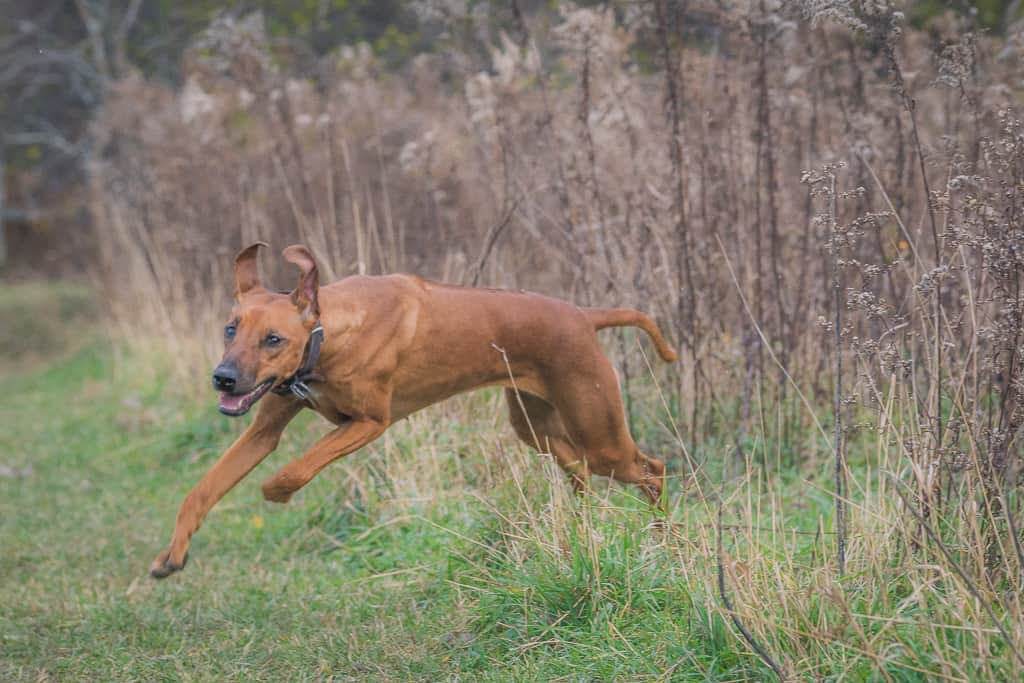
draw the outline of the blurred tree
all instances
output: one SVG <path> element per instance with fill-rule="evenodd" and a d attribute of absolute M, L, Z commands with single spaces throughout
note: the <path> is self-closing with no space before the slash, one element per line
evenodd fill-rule
<path fill-rule="evenodd" d="M 263 12 L 271 37 L 288 47 L 284 54 L 314 59 L 341 44 L 367 41 L 393 65 L 427 47 L 419 36 L 416 15 L 401 0 L 245 0 L 230 2 L 203 0 L 0 0 L 0 161 L 0 212 L 0 269 L 6 252 L 5 224 L 12 221 L 28 227 L 39 214 L 37 207 L 55 204 L 54 198 L 79 184 L 83 165 L 89 153 L 87 129 L 91 113 L 101 102 L 111 82 L 137 68 L 147 77 L 177 81 L 182 52 L 217 13 Z"/>
<path fill-rule="evenodd" d="M 177 82 L 183 52 L 216 15 L 261 12 L 275 48 L 275 58 L 300 73 L 315 74 L 317 58 L 342 45 L 367 42 L 388 66 L 397 67 L 419 52 L 452 50 L 477 55 L 485 65 L 489 48 L 504 30 L 516 39 L 526 20 L 534 37 L 542 37 L 562 6 L 558 0 L 521 0 L 515 3 L 485 0 L 241 0 L 0 0 L 0 242 L 4 241 L 4 219 L 30 224 L 39 206 L 55 204 L 53 199 L 80 185 L 83 162 L 89 156 L 88 121 L 112 81 L 136 69 L 149 78 Z M 948 10 L 969 18 L 980 28 L 1000 31 L 1022 15 L 1022 0 L 915 0 L 908 12 L 918 26 Z M 714 15 L 689 15 L 689 33 L 716 32 Z M 632 0 L 578 0 L 577 5 L 606 5 L 623 12 Z M 5 251 L 0 243 L 0 268 Z M 680 0 L 668 4 L 683 7 Z"/>
<path fill-rule="evenodd" d="M 972 21 L 975 28 L 997 33 L 1003 33 L 1014 22 L 1024 16 L 1024 2 L 1020 0 L 915 0 L 910 7 L 909 16 L 912 24 L 921 29 L 928 21 L 947 11 L 951 11 Z"/>
<path fill-rule="evenodd" d="M 30 226 L 40 214 L 38 208 L 76 184 L 88 149 L 85 134 L 92 111 L 101 101 L 110 81 L 129 70 L 128 42 L 143 0 L 112 1 L 0 0 L 0 101 L 0 158 L 6 162 L 0 175 L 0 195 L 6 200 L 0 210 L 0 239 L 5 241 L 0 254 L 7 253 L 7 220 Z"/>

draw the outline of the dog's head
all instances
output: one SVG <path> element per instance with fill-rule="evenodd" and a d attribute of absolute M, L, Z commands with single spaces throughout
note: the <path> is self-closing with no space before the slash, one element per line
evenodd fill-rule
<path fill-rule="evenodd" d="M 308 248 L 294 244 L 283 251 L 284 258 L 300 268 L 299 282 L 294 290 L 285 294 L 268 291 L 261 284 L 257 259 L 259 250 L 266 243 L 258 242 L 242 250 L 235 258 L 236 304 L 224 329 L 225 352 L 220 363 L 213 372 L 213 386 L 220 394 L 219 410 L 226 415 L 237 416 L 245 414 L 263 395 L 288 378 L 300 367 L 307 342 L 319 316 L 318 292 L 319 282 L 316 262 Z"/>

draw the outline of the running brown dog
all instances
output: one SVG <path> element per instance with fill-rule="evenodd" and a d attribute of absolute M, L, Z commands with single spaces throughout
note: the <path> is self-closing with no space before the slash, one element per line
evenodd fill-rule
<path fill-rule="evenodd" d="M 332 462 L 375 440 L 395 421 L 456 394 L 487 386 L 505 386 L 512 425 L 520 439 L 542 452 L 551 453 L 581 491 L 591 473 L 638 485 L 654 505 L 661 493 L 665 464 L 640 452 L 627 429 L 616 374 L 599 345 L 594 331 L 613 326 L 636 326 L 648 333 L 665 362 L 676 358 L 652 319 L 635 310 L 586 308 L 532 293 L 450 286 L 407 275 L 354 276 L 320 288 L 316 261 L 308 249 L 298 244 L 284 249 L 283 256 L 301 270 L 298 286 L 290 293 L 275 293 L 262 287 L 256 258 L 262 242 L 243 249 L 235 259 L 236 303 L 225 331 L 225 355 L 212 376 L 223 414 L 240 416 L 261 400 L 254 420 L 181 503 L 170 545 L 151 564 L 150 575 L 161 579 L 185 567 L 190 540 L 214 504 L 274 450 L 286 425 L 305 407 L 313 408 L 336 427 L 262 485 L 264 499 L 283 503 Z"/>

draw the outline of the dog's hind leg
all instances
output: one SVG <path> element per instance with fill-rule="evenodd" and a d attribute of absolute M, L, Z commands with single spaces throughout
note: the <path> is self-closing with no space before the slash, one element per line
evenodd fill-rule
<path fill-rule="evenodd" d="M 617 466 L 612 475 L 616 480 L 637 485 L 647 498 L 651 505 L 661 508 L 661 497 L 665 470 L 665 466 L 662 461 L 649 457 L 636 449 L 633 459 L 623 467 Z"/>
<path fill-rule="evenodd" d="M 557 412 L 566 434 L 580 455 L 585 458 L 590 472 L 600 476 L 609 476 L 621 482 L 637 485 L 652 505 L 659 506 L 665 470 L 664 463 L 647 456 L 640 451 L 629 432 L 616 376 L 608 360 L 600 353 L 588 367 L 586 374 L 578 372 L 551 383 L 551 404 Z"/>
<path fill-rule="evenodd" d="M 541 452 L 550 452 L 558 464 L 569 476 L 575 491 L 580 495 L 585 491 L 589 477 L 589 468 L 585 460 L 573 444 L 557 411 L 550 403 L 532 394 L 514 390 L 506 389 L 506 399 L 508 403 L 511 423 L 518 437 L 529 446 Z"/>

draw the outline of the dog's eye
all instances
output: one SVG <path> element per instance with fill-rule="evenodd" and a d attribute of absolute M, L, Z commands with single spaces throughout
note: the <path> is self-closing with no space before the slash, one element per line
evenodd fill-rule
<path fill-rule="evenodd" d="M 267 346 L 278 346 L 285 340 L 279 336 L 275 334 L 270 334 L 265 338 L 265 342 Z"/>
<path fill-rule="evenodd" d="M 235 324 L 231 324 L 225 327 L 224 334 L 227 339 L 231 339 L 235 336 L 237 329 Z"/>

